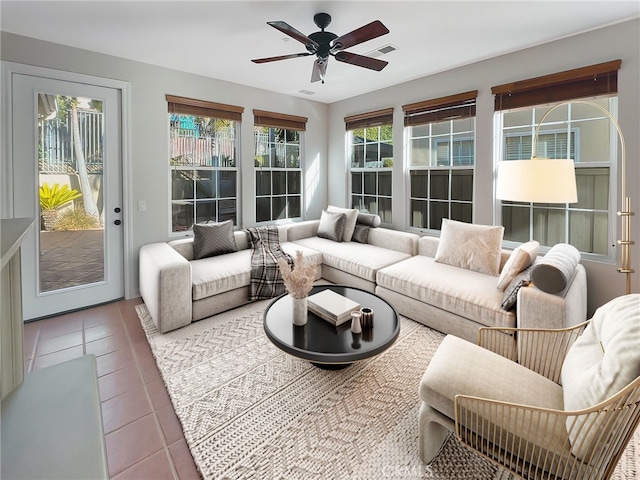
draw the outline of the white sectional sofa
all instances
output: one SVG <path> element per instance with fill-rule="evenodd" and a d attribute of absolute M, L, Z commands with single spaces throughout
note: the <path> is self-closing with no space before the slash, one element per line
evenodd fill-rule
<path fill-rule="evenodd" d="M 568 285 L 560 294 L 545 293 L 534 286 L 518 289 L 516 311 L 506 311 L 501 308 L 504 293 L 497 288 L 498 277 L 437 262 L 434 258 L 439 239 L 383 228 L 370 228 L 366 243 L 338 242 L 317 236 L 320 220 L 311 220 L 278 227 L 282 249 L 293 256 L 298 249 L 318 265 L 316 277 L 374 292 L 391 303 L 399 313 L 445 333 L 450 333 L 475 342 L 480 326 L 558 328 L 586 321 L 586 274 L 581 264 L 577 265 Z M 229 309 L 248 303 L 251 252 L 244 232 L 239 231 L 234 234 L 238 251 L 194 261 L 193 238 L 142 246 L 140 253 L 140 292 L 159 330 L 165 332 Z M 502 250 L 500 266 L 504 266 L 510 255 L 509 251 Z"/>

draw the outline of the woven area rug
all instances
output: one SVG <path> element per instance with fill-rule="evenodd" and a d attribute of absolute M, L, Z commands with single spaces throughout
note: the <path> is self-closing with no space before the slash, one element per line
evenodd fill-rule
<path fill-rule="evenodd" d="M 262 324 L 262 312 L 269 302 L 263 301 L 203 320 L 164 335 L 158 332 L 143 304 L 136 307 L 196 465 L 204 479 L 372 479 L 383 478 L 461 480 L 512 480 L 512 476 L 462 446 L 451 436 L 434 462 L 427 467 L 419 460 L 417 443 L 418 387 L 422 375 L 444 335 L 410 320 L 402 319 L 400 336 L 391 348 L 376 357 L 337 371 L 322 370 L 279 350 L 265 336 Z M 638 442 L 637 437 L 627 449 L 613 478 L 620 480 L 635 479 L 640 471 L 636 454 Z"/>

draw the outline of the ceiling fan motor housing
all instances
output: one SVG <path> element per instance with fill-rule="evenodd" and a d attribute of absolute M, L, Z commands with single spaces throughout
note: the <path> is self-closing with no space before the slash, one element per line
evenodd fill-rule
<path fill-rule="evenodd" d="M 314 41 L 320 46 L 311 53 L 316 53 L 320 57 L 327 58 L 331 49 L 330 43 L 339 36 L 330 32 L 320 31 L 322 32 L 316 32 L 309 35 L 307 37 Z"/>

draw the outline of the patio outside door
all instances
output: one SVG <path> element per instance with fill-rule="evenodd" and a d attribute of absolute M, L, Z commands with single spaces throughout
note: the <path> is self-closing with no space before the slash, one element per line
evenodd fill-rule
<path fill-rule="evenodd" d="M 12 105 L 13 213 L 15 217 L 36 217 L 36 225 L 23 248 L 23 311 L 25 319 L 40 318 L 113 300 L 124 297 L 123 262 L 121 126 L 120 92 L 116 89 L 16 73 L 11 73 Z"/>

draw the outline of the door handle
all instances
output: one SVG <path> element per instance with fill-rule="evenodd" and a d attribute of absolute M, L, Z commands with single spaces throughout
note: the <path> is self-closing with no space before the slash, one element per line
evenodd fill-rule
<path fill-rule="evenodd" d="M 121 223 L 121 220 L 118 219 L 114 221 L 114 224 L 117 225 L 121 225 L 122 221 Z"/>

